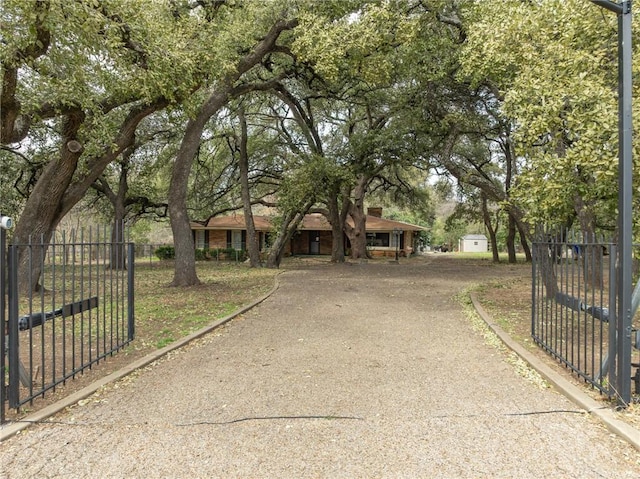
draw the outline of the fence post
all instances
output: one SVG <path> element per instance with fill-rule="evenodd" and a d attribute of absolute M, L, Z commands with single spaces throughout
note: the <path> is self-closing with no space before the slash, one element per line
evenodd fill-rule
<path fill-rule="evenodd" d="M 0 424 L 5 423 L 5 407 L 7 388 L 5 371 L 6 363 L 5 355 L 7 354 L 6 348 L 8 345 L 7 327 L 5 311 L 6 305 L 6 274 L 7 270 L 6 265 L 7 258 L 6 249 L 6 232 L 4 228 L 0 228 Z"/>
<path fill-rule="evenodd" d="M 134 300 L 134 280 L 135 258 L 135 247 L 134 243 L 128 243 L 128 267 L 127 271 L 128 277 L 127 291 L 128 295 L 127 299 L 128 307 L 128 340 L 132 341 L 135 335 Z"/>
<path fill-rule="evenodd" d="M 616 304 L 617 306 L 617 277 L 616 260 L 618 256 L 617 246 L 612 244 L 610 253 L 609 280 L 609 317 L 608 340 L 609 344 L 608 349 L 608 365 L 609 395 L 615 394 L 615 390 L 618 386 L 617 373 L 616 365 L 618 360 L 617 353 L 617 326 L 618 318 Z"/>
<path fill-rule="evenodd" d="M 537 258 L 538 254 L 537 250 L 537 246 L 535 242 L 537 240 L 534 236 L 534 240 L 532 242 L 532 261 L 531 280 L 531 306 L 532 304 L 531 312 L 531 328 L 530 330 L 531 336 L 535 337 L 536 329 L 536 314 L 538 307 L 536 294 L 537 278 Z"/>
<path fill-rule="evenodd" d="M 18 268 L 18 251 L 16 245 L 9 246 L 8 265 L 8 311 L 9 315 L 8 322 L 8 338 L 9 350 L 8 354 L 9 366 L 8 370 L 9 374 L 9 391 L 8 395 L 9 403 L 9 407 L 14 408 L 19 407 L 19 352 L 18 329 L 18 276 L 17 272 Z"/>

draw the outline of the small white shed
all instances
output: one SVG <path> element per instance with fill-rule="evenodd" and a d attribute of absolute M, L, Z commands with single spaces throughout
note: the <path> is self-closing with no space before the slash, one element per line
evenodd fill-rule
<path fill-rule="evenodd" d="M 459 252 L 488 252 L 488 241 L 487 237 L 483 234 L 469 234 L 459 239 Z"/>

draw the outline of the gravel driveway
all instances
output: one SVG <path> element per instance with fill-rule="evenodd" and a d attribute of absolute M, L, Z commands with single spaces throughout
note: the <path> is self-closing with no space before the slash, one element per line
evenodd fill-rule
<path fill-rule="evenodd" d="M 474 329 L 453 296 L 473 281 L 509 274 L 509 267 L 469 267 L 442 256 L 414 264 L 372 263 L 306 267 L 281 274 L 279 290 L 260 305 L 214 332 L 51 418 L 48 423 L 35 425 L 0 444 L 0 478 L 435 478 L 542 478 L 640 478 L 640 454 L 562 396 L 518 374 L 506 355 L 484 341 L 482 334 Z"/>

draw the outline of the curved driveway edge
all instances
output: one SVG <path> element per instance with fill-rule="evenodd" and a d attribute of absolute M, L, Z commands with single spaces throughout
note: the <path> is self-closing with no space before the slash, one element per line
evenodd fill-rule
<path fill-rule="evenodd" d="M 481 305 L 475 293 L 470 293 L 470 298 L 476 311 L 482 319 L 507 348 L 513 351 L 570 400 L 590 414 L 601 420 L 610 431 L 628 442 L 638 450 L 640 450 L 640 431 L 629 424 L 616 418 L 613 412 L 608 407 L 604 407 L 566 379 L 554 371 L 547 365 L 533 355 L 518 343 L 491 318 Z"/>
<path fill-rule="evenodd" d="M 0 443 L 9 438 L 33 424 L 40 422 L 93 394 L 103 386 L 121 379 L 170 353 L 207 334 L 225 324 L 236 317 L 250 310 L 271 296 L 279 287 L 278 273 L 274 279 L 275 283 L 272 289 L 264 295 L 249 304 L 197 331 L 143 357 L 116 371 L 92 383 L 86 387 L 60 400 L 17 421 L 0 425 Z"/>

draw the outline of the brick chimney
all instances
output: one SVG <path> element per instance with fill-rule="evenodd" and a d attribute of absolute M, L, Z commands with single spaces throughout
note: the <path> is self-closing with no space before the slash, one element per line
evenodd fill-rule
<path fill-rule="evenodd" d="M 382 212 L 383 208 L 381 207 L 369 207 L 367 210 L 367 215 L 376 217 L 381 218 L 382 216 Z"/>

